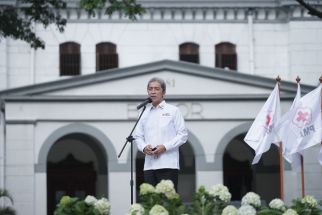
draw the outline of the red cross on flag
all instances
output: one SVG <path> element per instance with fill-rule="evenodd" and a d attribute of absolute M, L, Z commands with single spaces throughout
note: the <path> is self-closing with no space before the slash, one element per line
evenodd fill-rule
<path fill-rule="evenodd" d="M 252 164 L 256 164 L 260 159 L 263 153 L 268 151 L 272 143 L 278 143 L 279 139 L 277 134 L 275 130 L 275 124 L 279 121 L 281 116 L 280 103 L 279 91 L 278 86 L 278 82 L 274 89 L 271 93 L 269 97 L 260 111 L 256 117 L 252 125 L 246 135 L 244 140 L 250 147 L 254 149 L 256 154 L 252 163 Z"/>
<path fill-rule="evenodd" d="M 287 133 L 286 131 L 290 122 L 292 112 L 294 109 L 298 104 L 301 98 L 301 90 L 299 82 L 297 85 L 297 92 L 293 102 L 289 111 L 284 114 L 281 119 L 278 123 L 276 129 L 283 145 L 283 157 L 290 163 L 291 163 L 293 168 L 297 169 L 300 165 L 300 157 L 301 153 L 297 153 L 293 154 L 290 153 L 292 149 L 293 145 L 293 144 L 286 134 Z M 302 118 L 305 117 L 302 113 L 301 115 Z"/>
<path fill-rule="evenodd" d="M 290 111 L 289 116 L 288 123 L 286 124 L 281 137 L 285 142 L 287 141 L 286 145 L 288 150 L 288 154 L 291 155 L 300 152 L 321 142 L 322 132 L 321 125 L 322 121 L 321 116 L 321 91 L 322 83 L 318 87 L 301 98 Z"/>

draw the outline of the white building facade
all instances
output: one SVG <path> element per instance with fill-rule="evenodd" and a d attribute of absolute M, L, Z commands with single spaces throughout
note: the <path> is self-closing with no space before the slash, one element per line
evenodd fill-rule
<path fill-rule="evenodd" d="M 279 196 L 279 176 L 278 149 L 273 147 L 256 167 L 249 164 L 253 157 L 252 151 L 243 141 L 243 137 L 274 86 L 277 75 L 282 77 L 281 89 L 282 107 L 284 112 L 289 108 L 296 91 L 295 77 L 300 75 L 303 95 L 318 85 L 322 63 L 322 22 L 308 15 L 293 1 L 187 1 L 173 1 L 141 1 L 147 12 L 135 22 L 129 21 L 120 14 L 115 14 L 110 17 L 99 13 L 95 18 L 90 18 L 72 2 L 66 14 L 68 22 L 65 32 L 61 34 L 52 26 L 45 30 L 40 26 L 34 26 L 46 43 L 45 50 L 33 50 L 26 43 L 3 38 L 0 43 L 0 78 L 1 119 L 0 146 L 1 185 L 12 193 L 18 214 L 35 215 L 51 214 L 55 203 L 63 195 L 68 194 L 82 197 L 86 194 L 105 195 L 112 203 L 111 215 L 125 214 L 130 204 L 130 147 L 118 158 L 119 153 L 138 116 L 136 105 L 145 98 L 147 81 L 154 76 L 164 78 L 167 83 L 167 101 L 179 106 L 184 115 L 190 138 L 181 151 L 181 165 L 179 192 L 187 203 L 191 200 L 192 193 L 201 185 L 210 186 L 222 182 L 229 187 L 236 201 L 247 191 L 251 190 L 259 193 L 266 201 Z M 306 193 L 322 200 L 322 189 L 320 185 L 322 174 L 318 159 L 319 145 L 306 151 L 304 157 Z M 80 61 L 79 74 L 74 76 L 61 75 L 61 58 L 60 45 L 71 41 L 79 45 Z M 97 54 L 96 45 L 105 42 L 115 44 L 118 57 L 117 68 L 97 72 Z M 284 162 L 284 186 L 286 203 L 301 195 L 301 180 L 299 172 Z M 236 56 L 236 71 L 216 68 L 216 45 L 222 43 L 234 44 Z M 198 63 L 180 62 L 180 44 L 198 44 Z M 142 155 L 134 151 L 135 189 L 142 180 Z"/>

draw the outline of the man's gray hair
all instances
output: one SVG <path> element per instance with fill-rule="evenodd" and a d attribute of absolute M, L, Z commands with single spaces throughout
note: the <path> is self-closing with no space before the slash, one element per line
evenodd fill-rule
<path fill-rule="evenodd" d="M 164 80 L 160 78 L 156 77 L 154 77 L 150 79 L 148 83 L 147 88 L 148 88 L 150 83 L 153 82 L 158 82 L 160 85 L 164 93 L 165 91 L 166 93 L 166 84 Z"/>

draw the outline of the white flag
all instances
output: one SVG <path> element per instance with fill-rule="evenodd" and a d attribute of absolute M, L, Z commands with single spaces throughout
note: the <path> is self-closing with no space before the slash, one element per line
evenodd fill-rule
<path fill-rule="evenodd" d="M 244 140 L 250 147 L 254 149 L 256 154 L 252 163 L 252 164 L 256 164 L 260 159 L 262 154 L 268 151 L 272 143 L 277 143 L 280 141 L 274 127 L 275 127 L 276 123 L 280 120 L 281 115 L 280 106 L 280 101 L 278 85 L 277 83 L 274 89 L 267 100 L 262 108 L 256 117 L 251 127 L 245 137 Z"/>
<path fill-rule="evenodd" d="M 291 120 L 291 116 L 292 112 L 299 102 L 301 97 L 301 90 L 299 82 L 297 85 L 297 92 L 293 102 L 289 111 L 284 114 L 276 127 L 277 132 L 283 145 L 283 157 L 290 163 L 291 163 L 293 168 L 296 169 L 300 167 L 301 161 L 301 157 L 302 153 L 301 152 L 293 154 L 290 154 L 292 148 L 294 143 L 290 140 L 286 134 L 287 134 L 287 129 L 289 124 Z"/>
<path fill-rule="evenodd" d="M 284 134 L 288 140 L 293 145 L 289 147 L 291 149 L 289 153 L 292 154 L 300 152 L 304 150 L 321 142 L 321 106 L 321 89 L 322 83 L 320 86 L 315 89 L 301 98 L 300 100 L 290 112 L 290 119 L 288 124 L 286 127 Z"/>

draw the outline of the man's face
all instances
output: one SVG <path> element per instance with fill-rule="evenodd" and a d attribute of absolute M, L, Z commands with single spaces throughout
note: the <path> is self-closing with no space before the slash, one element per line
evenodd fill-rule
<path fill-rule="evenodd" d="M 153 100 L 152 101 L 153 106 L 157 106 L 159 104 L 163 101 L 163 97 L 165 94 L 165 93 L 161 87 L 160 83 L 156 81 L 152 81 L 154 82 L 150 82 L 147 89 L 149 97 Z"/>

